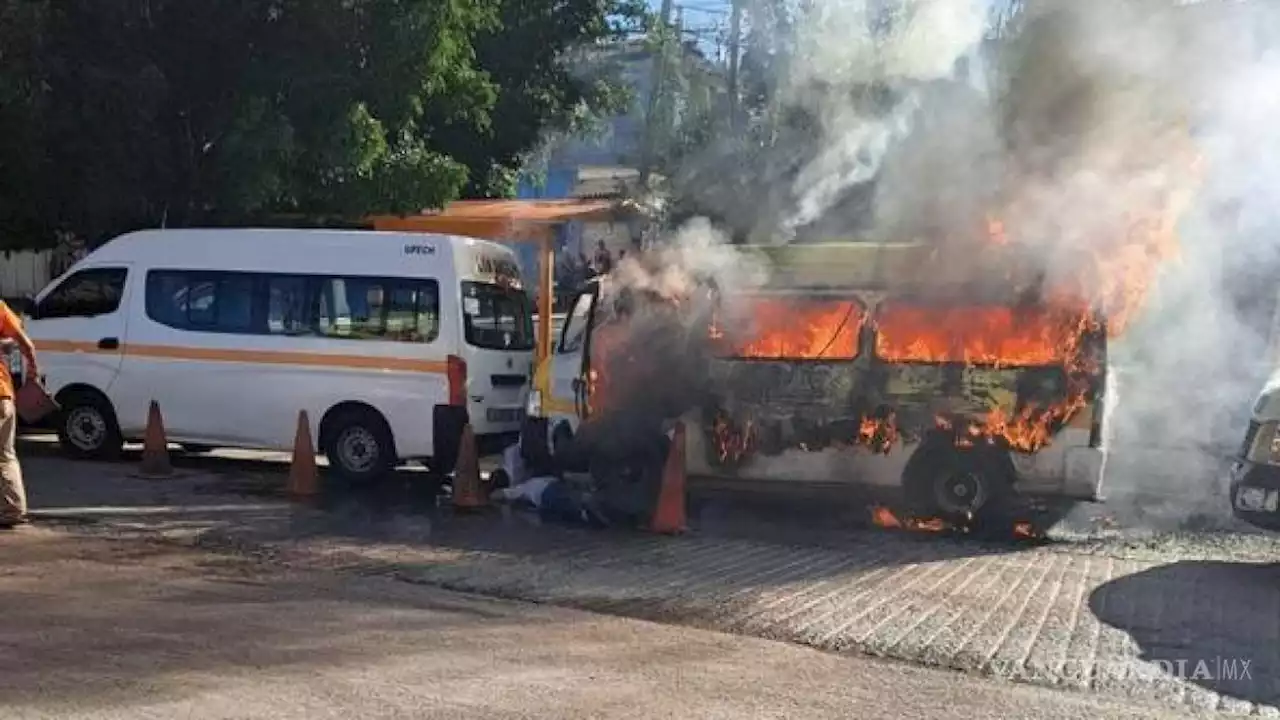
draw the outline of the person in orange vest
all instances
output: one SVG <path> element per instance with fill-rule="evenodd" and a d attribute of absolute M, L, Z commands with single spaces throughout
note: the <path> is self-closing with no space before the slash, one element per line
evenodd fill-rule
<path fill-rule="evenodd" d="M 16 388 L 8 363 L 0 363 L 0 530 L 12 529 L 27 523 L 27 504 L 21 469 L 16 453 L 15 442 L 18 419 L 14 400 Z M 16 343 L 25 363 L 24 382 L 41 382 L 34 345 L 23 329 L 21 321 L 5 302 L 0 301 L 0 337 Z"/>

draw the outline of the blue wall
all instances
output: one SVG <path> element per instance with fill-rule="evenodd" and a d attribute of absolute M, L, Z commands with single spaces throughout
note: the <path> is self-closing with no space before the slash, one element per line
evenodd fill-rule
<path fill-rule="evenodd" d="M 577 167 L 572 168 L 549 169 L 539 184 L 533 179 L 522 177 L 517 188 L 517 199 L 556 199 L 569 197 L 577 181 Z"/>

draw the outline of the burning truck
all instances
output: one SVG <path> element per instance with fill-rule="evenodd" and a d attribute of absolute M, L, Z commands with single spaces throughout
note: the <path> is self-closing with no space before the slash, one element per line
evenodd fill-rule
<path fill-rule="evenodd" d="M 687 431 L 686 464 L 691 480 L 870 487 L 901 493 L 914 515 L 960 523 L 999 509 L 1017 495 L 1068 500 L 1097 500 L 1100 495 L 1107 382 L 1106 321 L 1083 301 L 1044 292 L 1042 279 L 1020 267 L 1014 252 L 989 247 L 987 282 L 948 281 L 943 260 L 929 244 L 840 243 L 784 246 L 754 250 L 767 260 L 770 281 L 747 291 L 698 284 L 679 295 L 645 296 L 602 282 L 588 287 L 577 299 L 536 387 L 550 387 L 548 396 L 532 393 L 526 445 L 544 460 L 572 469 L 598 467 L 592 456 L 622 457 L 638 426 L 657 433 L 662 421 L 683 420 Z"/>

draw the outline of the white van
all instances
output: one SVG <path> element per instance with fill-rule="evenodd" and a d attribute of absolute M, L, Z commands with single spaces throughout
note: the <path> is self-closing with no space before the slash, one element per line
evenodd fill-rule
<path fill-rule="evenodd" d="M 423 460 L 445 472 L 451 469 L 463 424 L 469 419 L 478 437 L 519 433 L 535 346 L 530 307 L 513 250 L 490 241 L 446 235 L 360 231 L 202 229 L 141 231 L 117 237 L 73 266 L 36 297 L 26 327 L 37 347 L 47 386 L 62 405 L 57 428 L 62 445 L 74 457 L 109 457 L 144 434 L 151 400 L 159 403 L 168 439 L 196 451 L 220 447 L 291 449 L 300 410 L 307 410 L 313 436 L 335 470 L 354 481 L 386 474 L 400 460 Z"/>

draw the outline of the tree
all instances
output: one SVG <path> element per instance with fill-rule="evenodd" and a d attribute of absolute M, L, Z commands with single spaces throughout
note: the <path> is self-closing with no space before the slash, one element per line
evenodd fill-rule
<path fill-rule="evenodd" d="M 570 74 L 563 51 L 612 32 L 616 0 L 474 0 L 458 3 L 435 0 L 238 0 L 218 4 L 157 0 L 0 0 L 0 190 L 19 190 L 0 201 L 0 222 L 5 235 L 66 229 L 95 241 L 138 226 L 245 223 L 276 213 L 357 217 L 376 212 L 414 212 L 455 199 L 466 189 L 487 193 L 547 126 L 570 127 L 609 101 L 608 84 Z"/>
<path fill-rule="evenodd" d="M 620 39 L 641 30 L 646 18 L 644 0 L 567 0 L 555 3 L 544 0 L 501 0 L 497 21 L 474 39 L 476 66 L 498 90 L 487 122 L 453 122 L 441 117 L 437 141 L 469 171 L 465 195 L 482 197 L 507 196 L 513 193 L 518 171 L 526 155 L 549 135 L 588 132 L 595 121 L 623 109 L 632 99 L 611 65 L 594 61 L 595 49 L 604 41 Z"/>
<path fill-rule="evenodd" d="M 37 208 L 43 200 L 40 188 L 34 181 L 42 172 L 42 130 L 39 113 L 42 90 L 36 70 L 47 9 L 44 3 L 20 2 L 0 2 L 0 242 L 16 236 L 30 236 L 39 233 Z"/>

